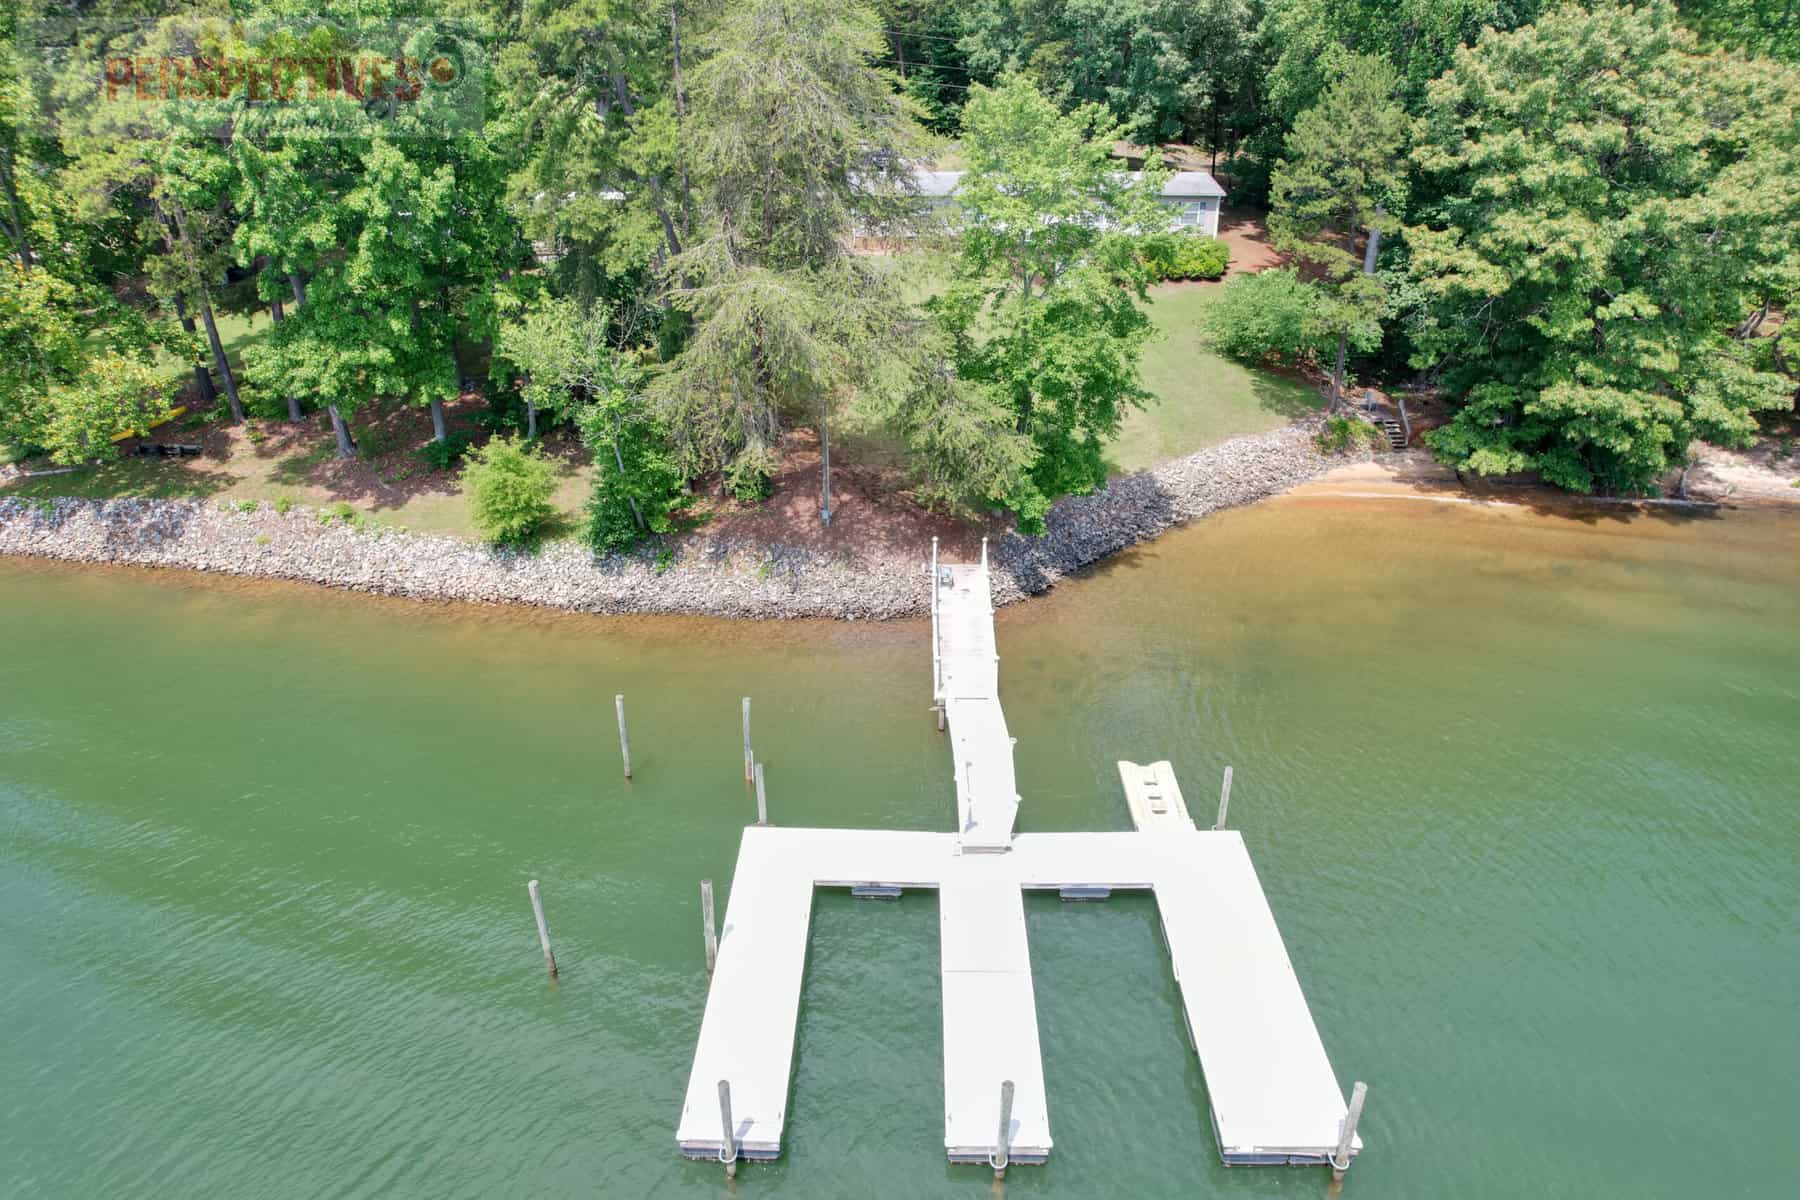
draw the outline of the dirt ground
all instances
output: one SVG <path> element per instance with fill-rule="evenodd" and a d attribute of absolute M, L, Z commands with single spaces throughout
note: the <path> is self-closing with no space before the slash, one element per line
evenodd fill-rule
<path fill-rule="evenodd" d="M 744 544 L 777 545 L 829 555 L 855 555 L 876 560 L 915 562 L 933 537 L 939 538 L 941 552 L 950 557 L 978 555 L 982 536 L 1000 537 L 1010 522 L 997 516 L 969 523 L 923 510 L 911 499 L 897 470 L 833 463 L 830 526 L 821 522 L 821 454 L 816 436 L 809 431 L 794 431 L 783 437 L 782 468 L 773 480 L 773 494 L 765 501 L 748 502 L 719 498 L 718 477 L 696 482 L 697 512 L 704 522 L 683 536 L 692 548 L 726 550 Z"/>

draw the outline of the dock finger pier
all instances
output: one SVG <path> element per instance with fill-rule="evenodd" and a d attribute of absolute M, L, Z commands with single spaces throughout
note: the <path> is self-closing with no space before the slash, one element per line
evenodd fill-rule
<path fill-rule="evenodd" d="M 915 888 L 936 890 L 940 928 L 945 1153 L 952 1162 L 983 1163 L 1002 1173 L 1012 1163 L 1044 1163 L 1054 1148 L 1045 1088 L 1023 900 L 1025 889 L 1055 891 L 1068 900 L 1099 900 L 1122 888 L 1153 892 L 1191 1044 L 1204 1074 L 1218 1154 L 1227 1164 L 1321 1164 L 1342 1175 L 1363 1146 L 1355 1131 L 1365 1091 L 1359 1082 L 1346 1103 L 1241 835 L 1226 828 L 1229 770 L 1213 827 L 1195 825 L 1168 761 L 1117 764 L 1134 831 L 1018 833 L 1013 743 L 1002 712 L 986 545 L 977 564 L 939 564 L 935 542 L 930 563 L 933 691 L 937 718 L 949 741 L 957 804 L 956 830 L 944 833 L 753 826 L 744 830 L 723 922 L 713 933 L 710 883 L 704 890 L 711 982 L 675 1140 L 684 1155 L 726 1163 L 777 1158 L 782 1148 L 814 890 L 824 886 L 887 898 Z"/>

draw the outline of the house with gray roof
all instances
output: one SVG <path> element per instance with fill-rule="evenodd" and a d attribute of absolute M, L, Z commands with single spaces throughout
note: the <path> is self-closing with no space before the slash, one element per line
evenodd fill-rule
<path fill-rule="evenodd" d="M 1208 171 L 1180 171 L 1169 176 L 1158 199 L 1171 210 L 1170 225 L 1173 230 L 1217 237 L 1221 210 L 1226 192 Z M 939 171 L 917 170 L 913 175 L 919 196 L 941 213 L 946 224 L 952 224 L 955 213 L 955 193 L 964 175 L 962 171 Z"/>

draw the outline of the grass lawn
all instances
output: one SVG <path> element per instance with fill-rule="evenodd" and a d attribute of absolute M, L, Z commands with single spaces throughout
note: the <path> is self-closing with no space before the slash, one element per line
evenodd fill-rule
<path fill-rule="evenodd" d="M 1165 284 L 1152 289 L 1151 316 L 1158 334 L 1145 350 L 1141 367 L 1144 386 L 1157 398 L 1144 409 L 1127 414 L 1118 440 L 1109 448 L 1108 465 L 1120 473 L 1143 469 L 1235 436 L 1272 429 L 1324 406 L 1317 389 L 1299 380 L 1248 368 L 1210 352 L 1200 343 L 1199 322 L 1202 309 L 1219 290 L 1215 284 Z"/>
<path fill-rule="evenodd" d="M 346 502 L 358 514 L 382 524 L 465 537 L 475 537 L 456 469 L 432 472 L 416 452 L 430 436 L 429 414 L 419 408 L 401 408 L 360 419 L 354 428 L 364 456 L 344 464 L 335 458 L 333 439 L 323 418 L 315 413 L 298 427 L 283 421 L 252 421 L 239 428 L 187 417 L 158 431 L 160 440 L 203 444 L 202 456 L 179 459 L 128 457 L 79 471 L 16 480 L 0 490 L 0 494 L 32 497 L 217 499 L 221 503 L 286 501 L 315 509 Z M 558 487 L 552 502 L 564 516 L 558 530 L 572 534 L 591 488 L 592 470 L 570 436 L 560 430 L 546 445 L 557 466 Z M 472 403 L 451 406 L 452 426 L 465 425 Z"/>

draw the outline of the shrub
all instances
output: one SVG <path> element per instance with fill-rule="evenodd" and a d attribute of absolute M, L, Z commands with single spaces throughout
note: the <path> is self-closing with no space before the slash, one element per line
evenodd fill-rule
<path fill-rule="evenodd" d="M 439 471 L 448 469 L 466 454 L 471 444 L 471 436 L 461 432 L 448 433 L 444 441 L 433 439 L 420 448 L 419 453 L 432 470 Z"/>
<path fill-rule="evenodd" d="M 1314 285 L 1300 280 L 1292 269 L 1273 269 L 1254 274 L 1239 276 L 1227 283 L 1202 317 L 1203 330 L 1210 345 L 1224 355 L 1251 363 L 1292 364 L 1315 359 L 1326 349 L 1311 317 L 1321 298 Z"/>
<path fill-rule="evenodd" d="M 1171 232 L 1161 232 L 1142 236 L 1138 241 L 1138 253 L 1146 268 L 1154 279 L 1217 279 L 1223 276 L 1229 263 L 1229 250 L 1222 241 L 1208 236 Z"/>
<path fill-rule="evenodd" d="M 470 497 L 472 517 L 477 529 L 491 542 L 510 545 L 524 542 L 540 531 L 555 513 L 550 501 L 556 485 L 553 466 L 536 448 L 517 439 L 497 438 L 468 452 L 460 481 Z"/>
<path fill-rule="evenodd" d="M 1328 418 L 1325 426 L 1315 440 L 1320 452 L 1340 455 L 1358 444 L 1366 442 L 1372 444 L 1376 441 L 1376 429 L 1367 422 L 1356 418 L 1339 415 L 1334 415 Z"/>

